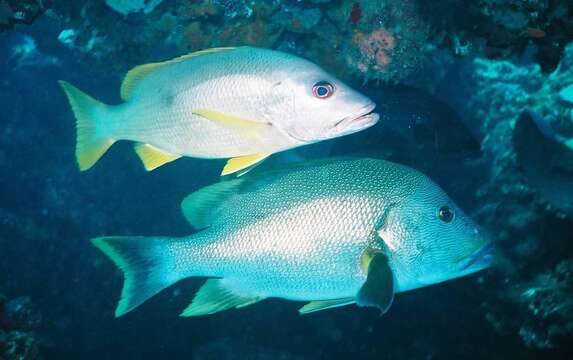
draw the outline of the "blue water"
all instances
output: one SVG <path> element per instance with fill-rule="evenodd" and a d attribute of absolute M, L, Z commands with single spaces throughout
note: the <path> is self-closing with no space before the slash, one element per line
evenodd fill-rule
<path fill-rule="evenodd" d="M 80 15 L 83 1 L 45 3 L 49 10 L 30 24 L 19 24 L 0 32 L 0 301 L 0 345 L 0 360 L 20 354 L 22 359 L 350 359 L 571 359 L 573 355 L 571 345 L 573 262 L 573 164 L 571 150 L 533 125 L 524 128 L 525 140 L 511 132 L 526 103 L 494 102 L 503 93 L 538 99 L 534 109 L 562 138 L 573 138 L 572 106 L 564 99 L 537 96 L 544 82 L 563 57 L 565 45 L 571 41 L 571 4 L 553 28 L 561 26 L 570 32 L 531 35 L 520 43 L 499 45 L 499 36 L 490 41 L 484 33 L 473 35 L 489 43 L 488 52 L 476 46 L 468 56 L 455 55 L 455 46 L 426 54 L 407 75 L 395 69 L 384 79 L 374 68 L 363 74 L 340 59 L 323 58 L 307 37 L 341 20 L 331 13 L 347 2 L 275 1 L 274 15 L 260 15 L 259 21 L 286 28 L 270 45 L 255 36 L 240 40 L 293 52 L 317 62 L 375 100 L 383 119 L 374 127 L 363 132 L 296 150 L 294 154 L 274 156 L 264 166 L 280 166 L 293 158 L 310 159 L 331 156 L 367 156 L 387 159 L 417 168 L 435 180 L 465 210 L 499 241 L 500 259 L 494 268 L 460 279 L 398 295 L 389 312 L 380 317 L 377 310 L 347 306 L 299 317 L 297 310 L 302 304 L 274 298 L 245 308 L 197 318 L 178 317 L 204 280 L 186 278 L 119 319 L 113 315 L 123 280 L 121 274 L 88 240 L 107 234 L 184 236 L 192 231 L 180 213 L 179 203 L 186 195 L 218 180 L 224 161 L 185 158 L 146 173 L 128 141 L 115 144 L 91 170 L 80 173 L 74 159 L 75 134 L 73 114 L 56 80 L 65 79 L 109 105 L 120 103 L 118 91 L 124 72 L 137 64 L 170 58 L 188 51 L 179 41 L 166 40 L 177 28 L 145 20 L 172 11 L 180 17 L 182 1 L 165 1 L 149 14 L 137 13 L 123 17 L 102 4 L 90 5 L 90 16 Z M 213 2 L 225 12 L 198 18 L 204 29 L 223 31 L 253 19 L 243 2 Z M 479 24 L 485 20 L 453 1 L 441 1 L 438 5 Z M 374 25 L 360 25 L 369 10 L 367 2 L 361 1 L 361 16 L 348 12 L 348 23 L 366 34 Z M 102 33 L 93 51 L 85 51 L 86 38 L 94 28 Z M 71 27 L 80 33 L 73 47 L 61 40 L 61 33 Z M 502 73 L 488 78 L 473 60 L 491 57 L 486 69 Z M 160 35 L 143 40 L 133 36 L 154 25 Z M 294 26 L 289 14 L 312 19 L 299 26 L 313 28 L 305 32 Z M 558 88 L 573 83 L 573 70 L 551 84 Z M 348 34 L 325 37 L 321 42 L 351 41 Z M 120 23 L 133 29 L 129 35 L 108 30 Z M 31 342 L 14 351 L 16 332 Z M 436 26 L 424 5 L 420 7 L 420 18 Z M 560 51 L 544 52 L 546 41 L 554 41 Z M 195 29 L 189 47 L 203 44 Z M 205 2 L 194 1 L 188 6 L 195 11 Z M 410 39 L 409 47 L 423 46 L 420 40 Z M 537 55 L 529 56 L 528 44 L 536 48 Z M 506 61 L 516 68 L 496 68 Z M 508 55 L 494 52 L 505 45 Z M 22 300 L 27 311 L 16 309 Z"/>

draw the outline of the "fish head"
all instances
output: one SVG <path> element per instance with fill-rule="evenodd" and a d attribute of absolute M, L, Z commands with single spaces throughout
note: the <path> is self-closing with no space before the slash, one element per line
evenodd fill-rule
<path fill-rule="evenodd" d="M 372 126 L 378 122 L 379 115 L 373 112 L 376 105 L 372 100 L 363 95 L 311 62 L 299 59 L 287 69 L 277 70 L 275 78 L 279 80 L 274 83 L 272 91 L 274 95 L 271 105 L 267 107 L 267 113 L 271 123 L 292 139 L 302 145 L 342 136 L 357 132 Z"/>
<path fill-rule="evenodd" d="M 398 284 L 404 290 L 415 288 L 437 283 L 467 275 L 489 267 L 493 259 L 493 244 L 489 235 L 481 228 L 454 203 L 445 192 L 428 179 L 424 177 L 424 184 L 388 208 L 383 226 L 377 231 L 394 264 Z"/>

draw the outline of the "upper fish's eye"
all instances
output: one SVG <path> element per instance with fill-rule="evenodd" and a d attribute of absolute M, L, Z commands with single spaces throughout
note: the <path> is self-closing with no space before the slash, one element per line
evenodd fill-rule
<path fill-rule="evenodd" d="M 443 206 L 439 208 L 438 212 L 438 216 L 440 220 L 447 223 L 451 222 L 454 218 L 455 214 L 453 210 L 449 207 L 447 206 Z"/>
<path fill-rule="evenodd" d="M 320 99 L 325 99 L 329 97 L 333 94 L 334 90 L 334 86 L 330 83 L 326 81 L 319 81 L 313 85 L 312 92 L 313 96 Z"/>

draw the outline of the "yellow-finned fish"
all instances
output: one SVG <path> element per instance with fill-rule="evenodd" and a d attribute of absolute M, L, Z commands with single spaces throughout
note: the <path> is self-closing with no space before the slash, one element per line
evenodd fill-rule
<path fill-rule="evenodd" d="M 197 294 L 182 316 L 205 315 L 232 308 L 240 308 L 271 297 L 310 302 L 299 311 L 305 313 L 356 303 L 361 306 L 374 306 L 385 312 L 389 307 L 395 294 L 473 273 L 489 266 L 492 260 L 490 240 L 469 217 L 465 215 L 439 187 L 424 175 L 410 168 L 385 161 L 372 159 L 328 159 L 304 163 L 276 171 L 263 172 L 213 184 L 190 195 L 182 204 L 183 212 L 193 227 L 201 231 L 186 237 L 105 237 L 94 239 L 93 243 L 123 271 L 125 280 L 116 315 L 120 316 L 132 310 L 160 291 L 187 277 L 210 277 Z"/>
<path fill-rule="evenodd" d="M 203 158 L 230 158 L 221 175 L 245 171 L 271 154 L 296 147 L 357 132 L 375 124 L 380 116 L 372 112 L 376 106 L 370 99 L 352 89 L 310 61 L 283 52 L 249 47 L 215 48 L 196 52 L 167 61 L 138 66 L 128 72 L 122 84 L 120 94 L 125 103 L 115 106 L 108 106 L 90 97 L 65 81 L 60 82 L 69 100 L 77 121 L 76 157 L 81 171 L 91 168 L 116 140 L 129 140 L 137 142 L 135 149 L 148 171 L 184 156 Z"/>

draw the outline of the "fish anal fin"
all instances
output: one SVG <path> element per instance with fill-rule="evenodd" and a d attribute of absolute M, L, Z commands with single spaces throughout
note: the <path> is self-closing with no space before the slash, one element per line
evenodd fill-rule
<path fill-rule="evenodd" d="M 167 163 L 171 162 L 180 158 L 182 156 L 168 153 L 153 146 L 149 144 L 137 143 L 135 146 L 135 150 L 137 154 L 140 158 L 144 166 L 147 171 L 151 171 Z"/>
<path fill-rule="evenodd" d="M 197 51 L 189 54 L 177 57 L 173 59 L 161 62 L 145 64 L 137 66 L 130 70 L 126 75 L 122 83 L 120 91 L 121 98 L 125 101 L 128 101 L 133 93 L 133 91 L 139 84 L 143 80 L 152 73 L 165 66 L 181 62 L 198 56 L 235 49 L 234 47 L 221 47 L 217 48 L 214 48 Z"/>
<path fill-rule="evenodd" d="M 260 154 L 255 154 L 237 157 L 229 159 L 224 167 L 222 171 L 221 176 L 229 175 L 237 172 L 239 176 L 243 175 L 250 170 L 255 166 L 272 154 L 265 153 L 258 153 Z"/>
<path fill-rule="evenodd" d="M 202 229 L 210 225 L 212 216 L 223 202 L 231 196 L 241 184 L 243 180 L 237 179 L 233 179 L 213 184 L 199 190 L 189 195 L 182 201 L 181 206 L 182 212 L 189 223 L 197 230 Z"/>
<path fill-rule="evenodd" d="M 368 306 L 377 307 L 383 315 L 392 304 L 394 296 L 394 279 L 393 274 L 388 262 L 388 258 L 381 252 L 373 250 L 366 250 L 361 259 L 361 264 L 367 275 L 367 279 L 360 289 L 357 295 L 356 300 L 357 305 L 362 306 Z"/>
<path fill-rule="evenodd" d="M 192 302 L 180 315 L 186 317 L 207 315 L 234 308 L 242 308 L 265 299 L 261 297 L 239 294 L 231 289 L 224 279 L 208 279 L 199 290 L 195 296 Z"/>
<path fill-rule="evenodd" d="M 314 312 L 333 308 L 347 305 L 351 304 L 355 302 L 355 298 L 342 298 L 340 299 L 324 300 L 312 301 L 308 303 L 298 310 L 300 314 L 308 314 Z"/>

